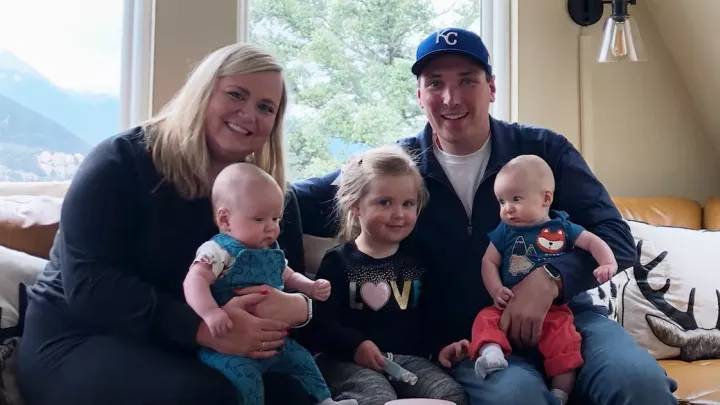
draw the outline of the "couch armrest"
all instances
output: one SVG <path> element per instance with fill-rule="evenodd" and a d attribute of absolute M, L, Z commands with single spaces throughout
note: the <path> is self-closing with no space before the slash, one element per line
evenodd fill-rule
<path fill-rule="evenodd" d="M 704 228 L 711 230 L 720 230 L 720 196 L 715 196 L 709 198 L 705 204 L 704 211 Z"/>
<path fill-rule="evenodd" d="M 9 196 L 0 198 L 0 245 L 35 256 L 47 259 L 58 228 L 63 200 L 59 198 L 44 196 Z"/>

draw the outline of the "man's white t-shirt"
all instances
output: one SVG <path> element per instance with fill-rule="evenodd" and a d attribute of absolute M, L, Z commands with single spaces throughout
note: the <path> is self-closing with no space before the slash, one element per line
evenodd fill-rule
<path fill-rule="evenodd" d="M 436 143 L 433 148 L 436 157 L 441 166 L 444 170 L 454 189 L 464 205 L 468 218 L 471 218 L 474 196 L 486 170 L 491 150 L 491 139 L 489 136 L 484 145 L 477 151 L 471 154 L 462 156 L 452 155 L 439 149 Z"/>

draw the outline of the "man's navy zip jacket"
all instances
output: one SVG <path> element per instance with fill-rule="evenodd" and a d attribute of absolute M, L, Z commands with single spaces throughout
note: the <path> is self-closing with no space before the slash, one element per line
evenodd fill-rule
<path fill-rule="evenodd" d="M 411 236 L 430 257 L 428 277 L 424 282 L 424 294 L 431 294 L 429 313 L 433 320 L 427 329 L 432 343 L 431 351 L 435 354 L 445 345 L 461 339 L 469 339 L 472 322 L 479 311 L 492 303 L 492 299 L 484 287 L 481 276 L 481 260 L 488 244 L 487 234 L 499 224 L 499 204 L 494 195 L 493 185 L 496 174 L 505 163 L 520 154 L 535 154 L 546 160 L 555 174 L 556 188 L 552 209 L 563 210 L 569 214 L 571 220 L 599 236 L 608 243 L 615 255 L 620 271 L 635 263 L 636 254 L 631 233 L 605 188 L 593 174 L 580 154 L 566 138 L 550 130 L 496 120 L 490 116 L 491 136 L 491 154 L 486 171 L 474 197 L 472 217 L 468 218 L 462 203 L 434 155 L 432 133 L 429 125 L 417 136 L 398 141 L 406 150 L 417 157 L 419 168 L 425 180 L 430 196 L 428 204 L 419 216 L 415 230 Z M 332 184 L 339 174 L 339 170 L 327 175 L 298 182 L 293 185 L 299 207 L 303 233 L 321 237 L 330 237 L 336 234 L 337 224 L 333 202 L 337 187 Z M 551 262 L 562 275 L 563 291 L 558 299 L 569 304 L 575 312 L 596 309 L 585 291 L 598 285 L 592 273 L 598 265 L 589 253 L 578 249 L 555 259 Z"/>

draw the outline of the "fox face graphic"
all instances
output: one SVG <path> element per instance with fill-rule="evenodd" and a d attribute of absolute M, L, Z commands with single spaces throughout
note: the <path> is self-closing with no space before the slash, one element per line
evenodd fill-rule
<path fill-rule="evenodd" d="M 552 232 L 549 227 L 544 227 L 541 231 L 537 237 L 536 241 L 538 248 L 544 252 L 549 253 L 557 253 L 561 251 L 565 247 L 566 241 L 565 237 L 565 233 L 562 228 L 554 232 Z"/>

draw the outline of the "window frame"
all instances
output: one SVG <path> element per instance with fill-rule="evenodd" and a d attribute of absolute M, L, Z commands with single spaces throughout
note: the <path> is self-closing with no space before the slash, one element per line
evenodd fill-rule
<path fill-rule="evenodd" d="M 151 102 L 153 58 L 153 37 L 155 13 L 155 0 L 124 0 L 123 26 L 121 52 L 120 121 L 120 132 L 151 118 Z"/>

